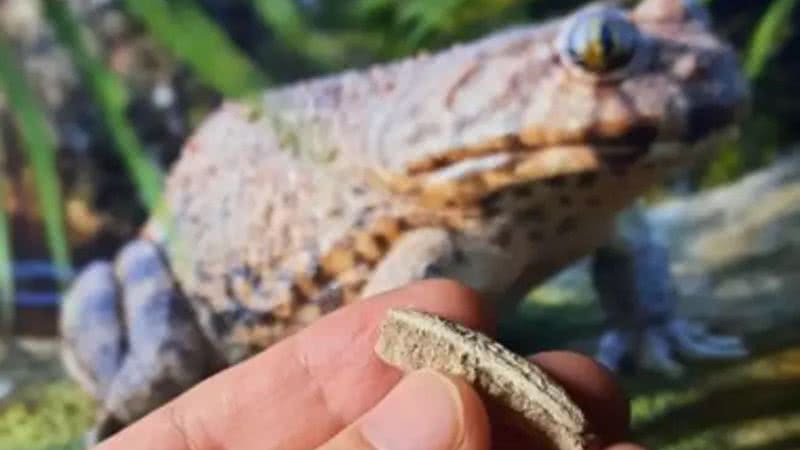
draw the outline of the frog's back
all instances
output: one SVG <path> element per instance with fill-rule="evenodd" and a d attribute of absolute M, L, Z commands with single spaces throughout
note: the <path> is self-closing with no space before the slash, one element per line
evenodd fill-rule
<path fill-rule="evenodd" d="M 523 50 L 519 44 L 537 42 L 532 36 L 553 28 L 533 26 L 505 31 L 473 44 L 453 48 L 436 55 L 422 55 L 411 59 L 300 83 L 266 92 L 262 106 L 228 104 L 208 118 L 184 147 L 181 158 L 172 169 L 166 185 L 165 208 L 147 224 L 144 234 L 161 245 L 180 285 L 208 327 L 231 328 L 235 322 L 271 322 L 271 316 L 296 319 L 299 327 L 343 303 L 341 293 L 329 295 L 322 291 L 344 284 L 352 284 L 351 296 L 366 282 L 371 266 L 348 260 L 364 258 L 335 251 L 353 245 L 354 230 L 381 228 L 374 251 L 384 255 L 393 240 L 409 227 L 404 217 L 416 208 L 378 187 L 370 179 L 375 160 L 367 154 L 370 137 L 367 126 L 389 134 L 388 120 L 400 127 L 387 104 L 427 110 L 431 100 L 420 82 L 428 81 L 428 91 L 459 84 L 457 79 L 474 70 L 485 55 Z M 322 266 L 324 258 L 347 260 L 326 272 Z M 281 337 L 287 332 L 282 324 L 261 332 Z M 418 127 L 418 120 L 408 115 L 406 130 Z M 415 151 L 413 141 L 407 151 Z M 298 285 L 308 285 L 302 293 Z"/>

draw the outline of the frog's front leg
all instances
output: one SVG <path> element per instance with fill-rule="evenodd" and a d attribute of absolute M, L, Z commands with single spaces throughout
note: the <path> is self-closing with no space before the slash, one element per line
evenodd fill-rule
<path fill-rule="evenodd" d="M 443 229 L 437 228 L 421 228 L 406 233 L 394 244 L 389 252 L 380 262 L 373 271 L 367 284 L 362 291 L 361 297 L 366 298 L 384 292 L 401 287 L 412 282 L 434 277 L 444 276 L 444 268 L 451 266 L 457 255 L 450 233 Z"/>
<path fill-rule="evenodd" d="M 744 357 L 748 354 L 740 338 L 731 336 L 718 336 L 708 333 L 703 326 L 675 316 L 676 290 L 670 273 L 667 249 L 654 238 L 653 232 L 640 208 L 634 207 L 620 215 L 612 240 L 595 253 L 592 269 L 593 281 L 600 301 L 607 314 L 611 329 L 601 338 L 598 359 L 611 369 L 620 369 L 626 359 L 638 367 L 672 376 L 681 375 L 683 368 L 674 357 L 697 360 L 724 360 Z"/>
<path fill-rule="evenodd" d="M 113 266 L 108 263 L 93 263 L 78 277 L 65 297 L 61 322 L 65 364 L 72 375 L 98 400 L 100 411 L 99 423 L 90 440 L 102 440 L 184 391 L 211 373 L 212 359 L 209 355 L 210 346 L 200 331 L 187 301 L 180 293 L 156 246 L 148 241 L 140 240 L 127 245 L 119 254 Z"/>

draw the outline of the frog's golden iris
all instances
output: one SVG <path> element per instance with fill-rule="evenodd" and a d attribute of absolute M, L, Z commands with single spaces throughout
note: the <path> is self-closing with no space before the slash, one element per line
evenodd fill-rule
<path fill-rule="evenodd" d="M 614 14 L 609 14 L 605 11 L 599 13 L 586 15 L 575 22 L 569 32 L 567 39 L 567 51 L 574 62 L 588 71 L 604 74 L 616 71 L 625 67 L 632 61 L 640 41 L 640 35 L 636 27 L 623 16 Z"/>

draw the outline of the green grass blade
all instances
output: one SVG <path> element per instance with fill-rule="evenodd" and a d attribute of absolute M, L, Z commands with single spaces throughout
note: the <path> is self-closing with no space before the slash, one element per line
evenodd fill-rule
<path fill-rule="evenodd" d="M 311 31 L 298 10 L 296 4 L 291 0 L 251 0 L 252 4 L 261 17 L 286 44 L 298 48 L 302 48 L 308 32 Z"/>
<path fill-rule="evenodd" d="M 6 198 L 5 185 L 2 178 L 5 178 L 4 168 L 0 164 L 0 339 L 9 338 L 13 332 L 15 309 L 14 298 L 14 285 L 12 265 L 13 258 L 12 253 L 10 229 L 9 223 L 4 202 Z M 0 163 L 2 160 L 2 142 L 0 142 Z"/>
<path fill-rule="evenodd" d="M 262 20 L 280 38 L 280 44 L 286 46 L 297 53 L 319 65 L 326 70 L 337 69 L 347 64 L 350 51 L 357 47 L 364 47 L 368 50 L 374 50 L 375 44 L 375 36 L 369 36 L 365 33 L 352 31 L 344 33 L 320 32 L 309 25 L 298 9 L 294 0 L 251 0 L 252 5 L 259 14 Z M 372 39 L 372 46 L 363 45 Z"/>
<path fill-rule="evenodd" d="M 13 52 L 0 35 L 0 87 L 6 94 L 9 106 L 20 134 L 27 159 L 33 170 L 40 207 L 44 222 L 48 246 L 55 264 L 60 270 L 69 271 L 71 266 L 67 235 L 64 223 L 64 213 L 55 155 L 55 138 L 47 122 L 46 116 L 39 106 L 34 93 L 20 70 L 14 64 Z"/>
<path fill-rule="evenodd" d="M 177 57 L 185 62 L 204 83 L 226 96 L 233 97 L 241 97 L 268 84 L 268 79 L 235 45 L 228 37 L 197 5 L 193 0 L 125 0 L 126 8 L 145 24 L 149 31 Z"/>
<path fill-rule="evenodd" d="M 756 79 L 761 75 L 769 61 L 778 51 L 789 37 L 792 31 L 792 15 L 794 8 L 797 4 L 797 0 L 774 0 L 770 5 L 767 11 L 761 19 L 756 30 L 753 34 L 745 59 L 745 70 L 750 79 Z"/>
<path fill-rule="evenodd" d="M 44 0 L 46 15 L 55 29 L 60 40 L 68 49 L 76 66 L 86 82 L 93 99 L 102 111 L 103 119 L 129 174 L 134 182 L 141 201 L 151 210 L 156 207 L 160 195 L 162 176 L 155 164 L 147 158 L 136 134 L 126 117 L 126 110 L 128 102 L 127 91 L 123 83 L 96 58 L 90 53 L 82 36 L 80 27 L 66 3 L 60 0 Z"/>
<path fill-rule="evenodd" d="M 408 0 L 400 2 L 393 0 L 359 0 L 354 4 L 353 13 L 361 18 L 386 16 L 390 18 L 390 24 L 397 35 L 391 37 L 393 41 L 400 41 L 407 52 L 429 47 L 432 44 L 446 42 L 469 37 L 475 32 L 487 30 L 486 26 L 502 18 L 508 18 L 510 13 L 527 3 L 521 0 L 442 0 L 434 2 L 426 0 Z"/>

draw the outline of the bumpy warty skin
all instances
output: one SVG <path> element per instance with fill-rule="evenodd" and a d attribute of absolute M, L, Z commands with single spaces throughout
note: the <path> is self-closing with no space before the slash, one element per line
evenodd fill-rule
<path fill-rule="evenodd" d="M 575 16 L 540 25 L 516 28 L 438 53 L 268 91 L 258 105 L 228 104 L 207 120 L 190 140 L 168 179 L 164 212 L 149 222 L 144 235 L 161 244 L 182 292 L 189 298 L 208 337 L 232 362 L 264 347 L 357 297 L 396 243 L 416 229 L 445 229 L 452 242 L 451 254 L 437 260 L 439 273 L 457 278 L 496 300 L 523 285 L 529 287 L 590 251 L 605 239 L 614 214 L 659 180 L 668 169 L 688 162 L 705 147 L 696 144 L 735 121 L 748 95 L 733 51 L 688 13 L 644 5 L 627 15 L 643 37 L 632 64 L 611 79 L 601 80 L 566 60 L 558 41 Z"/>

